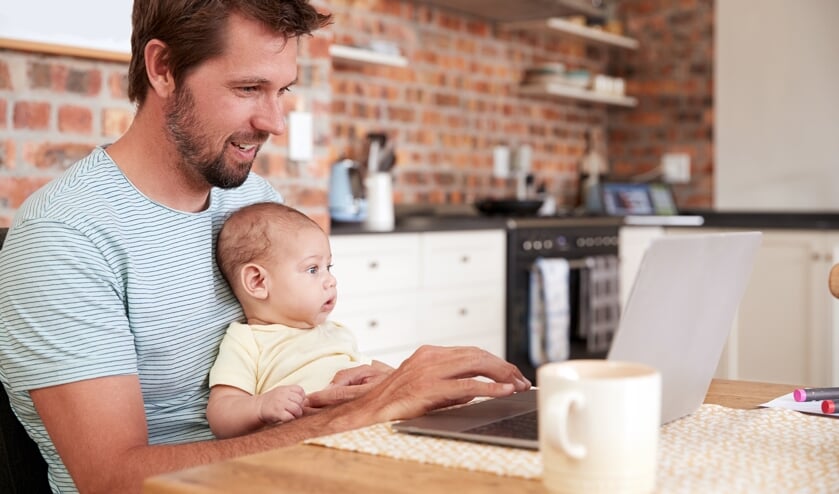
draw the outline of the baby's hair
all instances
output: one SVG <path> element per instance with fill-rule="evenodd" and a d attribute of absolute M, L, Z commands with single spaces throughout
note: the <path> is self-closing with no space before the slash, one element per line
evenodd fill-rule
<path fill-rule="evenodd" d="M 270 232 L 291 232 L 306 227 L 321 228 L 316 222 L 301 212 L 291 207 L 276 202 L 262 202 L 243 207 L 230 215 L 225 222 L 218 236 L 216 255 L 216 261 L 225 279 L 232 285 L 239 268 L 247 263 L 268 258 L 272 249 Z"/>

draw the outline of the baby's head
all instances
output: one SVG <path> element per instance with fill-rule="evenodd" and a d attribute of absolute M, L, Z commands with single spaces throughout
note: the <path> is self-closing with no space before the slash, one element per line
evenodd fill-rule
<path fill-rule="evenodd" d="M 218 236 L 216 259 L 220 269 L 240 303 L 250 324 L 283 324 L 297 328 L 311 328 L 325 321 L 337 301 L 336 281 L 329 271 L 331 267 L 331 252 L 327 235 L 313 220 L 297 210 L 278 203 L 257 203 L 236 211 L 227 219 Z"/>

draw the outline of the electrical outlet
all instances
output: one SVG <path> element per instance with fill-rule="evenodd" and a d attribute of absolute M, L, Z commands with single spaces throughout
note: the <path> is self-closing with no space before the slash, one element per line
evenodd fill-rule
<path fill-rule="evenodd" d="M 493 176 L 497 178 L 509 178 L 511 171 L 511 157 L 510 148 L 506 146 L 500 145 L 493 148 Z"/>
<path fill-rule="evenodd" d="M 668 153 L 663 155 L 661 165 L 663 177 L 663 181 L 670 183 L 686 183 L 690 181 L 691 170 L 690 169 L 690 155 L 685 153 Z"/>

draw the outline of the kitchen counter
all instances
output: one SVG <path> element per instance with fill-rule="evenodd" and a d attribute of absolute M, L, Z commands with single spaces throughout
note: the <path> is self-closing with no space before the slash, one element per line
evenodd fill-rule
<path fill-rule="evenodd" d="M 704 221 L 702 226 L 714 228 L 770 229 L 826 230 L 839 230 L 839 212 L 818 211 L 808 212 L 781 212 L 759 211 L 727 211 L 705 210 L 691 210 L 682 212 L 687 215 L 701 216 Z"/>
<path fill-rule="evenodd" d="M 442 212 L 397 215 L 394 231 L 388 232 L 373 232 L 365 229 L 362 223 L 332 223 L 330 234 L 335 235 L 420 232 L 427 231 L 441 231 L 506 229 L 515 227 L 524 223 L 534 224 L 550 222 L 551 226 L 612 225 L 641 226 L 730 228 L 763 230 L 771 229 L 822 230 L 839 230 L 839 212 L 787 212 L 692 210 L 686 210 L 676 216 L 632 216 L 622 217 L 572 216 L 542 217 L 516 217 L 488 216 L 461 211 L 453 213 Z"/>

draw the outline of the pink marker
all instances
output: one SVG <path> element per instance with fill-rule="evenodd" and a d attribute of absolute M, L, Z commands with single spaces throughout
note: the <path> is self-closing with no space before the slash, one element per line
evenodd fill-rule
<path fill-rule="evenodd" d="M 794 400 L 797 402 L 813 401 L 828 400 L 839 400 L 839 387 L 829 387 L 825 388 L 812 388 L 796 389 L 793 393 Z"/>

